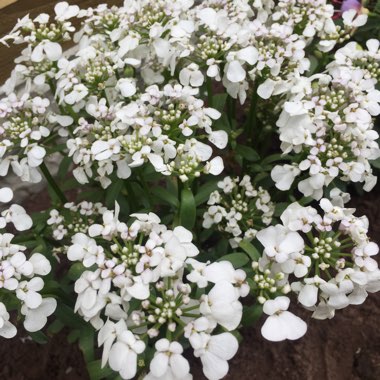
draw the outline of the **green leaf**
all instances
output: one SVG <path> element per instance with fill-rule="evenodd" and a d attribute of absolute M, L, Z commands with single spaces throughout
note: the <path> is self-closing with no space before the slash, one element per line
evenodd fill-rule
<path fill-rule="evenodd" d="M 117 199 L 122 189 L 124 184 L 124 180 L 120 179 L 111 184 L 111 186 L 107 189 L 105 202 L 107 207 L 109 208 L 113 208 L 115 206 L 115 202 Z"/>
<path fill-rule="evenodd" d="M 83 354 L 86 361 L 87 362 L 93 361 L 94 359 L 95 334 L 95 330 L 90 324 L 87 325 L 81 329 L 79 340 L 79 346 Z"/>
<path fill-rule="evenodd" d="M 225 106 L 227 98 L 227 93 L 222 93 L 224 94 L 218 94 L 214 96 L 213 97 L 213 106 L 212 108 L 216 109 L 220 112 L 222 112 Z"/>
<path fill-rule="evenodd" d="M 215 179 L 217 180 L 211 180 L 206 183 L 200 187 L 197 193 L 194 198 L 195 198 L 196 207 L 197 206 L 198 206 L 207 201 L 208 201 L 210 194 L 217 189 L 217 184 L 219 180 Z"/>
<path fill-rule="evenodd" d="M 309 76 L 310 76 L 316 72 L 318 68 L 319 64 L 319 60 L 313 55 L 309 55 L 308 58 L 310 61 L 310 67 L 307 73 L 308 75 Z"/>
<path fill-rule="evenodd" d="M 372 166 L 377 169 L 380 169 L 380 158 L 378 158 L 378 159 L 370 161 L 371 166 Z"/>
<path fill-rule="evenodd" d="M 236 253 L 227 254 L 216 261 L 223 261 L 225 260 L 231 262 L 235 269 L 236 268 L 240 268 L 247 264 L 250 260 L 250 258 L 244 253 L 240 252 L 236 252 Z"/>
<path fill-rule="evenodd" d="M 259 252 L 255 246 L 253 244 L 246 240 L 242 240 L 239 244 L 240 248 L 242 248 L 249 256 L 253 261 L 255 261 L 259 260 L 261 256 Z"/>
<path fill-rule="evenodd" d="M 100 380 L 115 374 L 115 372 L 108 367 L 108 366 L 104 368 L 101 368 L 101 360 L 96 360 L 87 363 L 87 368 L 89 376 L 91 380 Z"/>
<path fill-rule="evenodd" d="M 275 207 L 274 216 L 278 217 L 281 216 L 285 209 L 288 207 L 289 203 L 285 202 L 280 202 L 275 205 Z"/>
<path fill-rule="evenodd" d="M 86 323 L 81 317 L 74 313 L 74 310 L 70 307 L 66 305 L 61 302 L 59 302 L 56 309 L 55 314 L 55 315 L 61 322 L 67 326 L 72 328 L 76 328 L 80 330 L 85 326 L 86 326 Z"/>
<path fill-rule="evenodd" d="M 57 178 L 60 180 L 63 180 L 68 172 L 72 161 L 71 157 L 67 156 L 64 156 L 60 164 L 59 169 L 57 174 Z"/>
<path fill-rule="evenodd" d="M 374 8 L 374 12 L 380 13 L 380 0 L 378 0 Z"/>
<path fill-rule="evenodd" d="M 68 278 L 73 281 L 76 281 L 86 269 L 81 262 L 77 262 L 77 263 L 72 264 L 68 272 Z"/>
<path fill-rule="evenodd" d="M 262 305 L 258 304 L 254 304 L 256 305 L 248 306 L 244 306 L 243 310 L 243 314 L 242 321 L 243 326 L 249 326 L 255 324 L 261 316 L 263 312 L 263 310 Z"/>
<path fill-rule="evenodd" d="M 180 217 L 180 224 L 184 227 L 190 230 L 194 227 L 196 218 L 196 205 L 194 196 L 191 190 L 187 188 L 182 190 L 181 194 Z"/>
<path fill-rule="evenodd" d="M 262 165 L 266 165 L 277 161 L 282 161 L 286 160 L 289 161 L 289 156 L 285 155 L 282 153 L 276 153 L 278 154 L 273 154 L 268 156 L 264 158 L 261 162 Z"/>
<path fill-rule="evenodd" d="M 64 324 L 58 319 L 56 319 L 50 324 L 47 331 L 51 334 L 56 334 L 60 332 L 64 327 Z"/>
<path fill-rule="evenodd" d="M 237 143 L 236 149 L 235 149 L 237 153 L 247 160 L 253 162 L 260 160 L 260 157 L 258 153 L 252 148 L 244 145 L 238 144 Z"/>
<path fill-rule="evenodd" d="M 166 203 L 175 208 L 179 208 L 179 202 L 176 196 L 175 196 L 170 192 L 164 188 L 162 187 L 153 187 L 155 188 L 151 189 L 151 193 L 164 203 Z"/>
<path fill-rule="evenodd" d="M 77 329 L 70 331 L 70 332 L 67 337 L 67 341 L 71 344 L 75 343 L 79 338 L 80 336 L 80 330 L 78 329 Z"/>
<path fill-rule="evenodd" d="M 34 341 L 40 344 L 46 344 L 48 341 L 48 337 L 41 331 L 36 331 L 38 332 L 33 332 L 29 333 L 30 336 L 33 340 Z"/>

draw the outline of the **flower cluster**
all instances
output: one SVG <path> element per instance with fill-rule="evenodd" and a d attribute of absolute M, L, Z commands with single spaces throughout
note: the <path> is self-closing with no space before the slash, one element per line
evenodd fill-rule
<path fill-rule="evenodd" d="M 289 299 L 284 296 L 275 297 L 282 293 L 294 292 L 300 304 L 313 312 L 312 317 L 319 319 L 333 318 L 336 310 L 363 303 L 370 292 L 377 292 L 380 288 L 380 271 L 374 257 L 379 251 L 378 245 L 368 239 L 368 218 L 354 216 L 354 209 L 344 208 L 342 195 L 334 188 L 332 202 L 324 197 L 319 204 L 322 214 L 311 206 L 303 207 L 296 203 L 290 204 L 281 216 L 281 224 L 269 227 L 257 233 L 257 238 L 264 247 L 263 256 L 253 267 L 257 271 L 263 272 L 258 283 L 259 302 L 264 303 L 264 312 L 270 316 L 262 328 L 263 336 L 270 340 L 296 339 L 306 332 L 306 326 L 293 316 L 294 324 L 289 317 L 289 312 L 283 313 L 289 307 Z M 279 323 L 275 318 L 281 318 L 284 324 Z M 287 325 L 287 330 L 283 330 L 283 325 Z"/>
<path fill-rule="evenodd" d="M 370 161 L 377 159 L 380 155 L 380 150 L 377 142 L 378 134 L 374 129 L 373 117 L 380 114 L 380 92 L 375 88 L 376 79 L 367 77 L 366 72 L 360 68 L 340 66 L 331 67 L 329 74 L 320 74 L 310 77 L 305 84 L 302 92 L 294 95 L 286 102 L 277 123 L 283 152 L 287 154 L 292 152 L 292 164 L 278 165 L 272 171 L 272 178 L 280 190 L 289 190 L 295 178 L 301 175 L 303 179 L 298 183 L 298 190 L 306 196 L 310 196 L 319 200 L 323 195 L 324 188 L 337 178 L 343 181 L 364 182 L 364 190 L 369 191 L 375 186 L 377 179 L 372 173 Z"/>
<path fill-rule="evenodd" d="M 170 230 L 160 223 L 158 216 L 154 214 L 134 214 L 129 225 L 119 220 L 119 210 L 118 205 L 115 211 L 104 211 L 102 224 L 91 224 L 87 234 L 78 233 L 73 236 L 72 243 L 67 252 L 68 258 L 73 261 L 80 261 L 86 269 L 75 283 L 77 298 L 75 309 L 99 331 L 98 341 L 103 347 L 103 366 L 108 360 L 109 366 L 127 380 L 136 376 L 138 362 L 143 361 L 147 367 L 148 356 L 144 353 L 149 340 L 150 345 L 155 344 L 156 352 L 150 364 L 150 373 L 148 377 L 164 379 L 170 378 L 181 379 L 188 375 L 189 365 L 182 356 L 184 339 L 188 340 L 196 356 L 202 360 L 205 375 L 210 379 L 221 379 L 228 371 L 227 361 L 235 354 L 238 346 L 236 339 L 230 332 L 218 333 L 218 325 L 229 331 L 233 331 L 239 326 L 242 315 L 242 306 L 238 298 L 247 295 L 247 286 L 244 272 L 235 270 L 229 261 L 209 264 L 195 261 L 199 251 L 192 242 L 192 233 L 180 226 Z M 193 285 L 197 283 L 203 294 L 195 293 Z M 167 360 L 161 362 L 162 354 L 167 355 Z"/>
<path fill-rule="evenodd" d="M 14 235 L 5 231 L 7 224 L 12 223 L 18 231 L 24 231 L 30 229 L 32 225 L 32 220 L 26 213 L 25 209 L 18 205 L 14 204 L 1 213 L 0 222 L 0 289 L 7 291 L 6 295 L 0 303 L 0 335 L 6 338 L 11 338 L 15 336 L 17 332 L 16 328 L 9 320 L 10 316 L 7 310 L 7 304 L 14 305 L 15 302 L 20 308 L 20 312 L 24 318 L 24 326 L 27 331 L 34 332 L 41 330 L 47 322 L 47 317 L 53 313 L 56 307 L 56 299 L 49 297 L 43 297 L 40 293 L 44 286 L 44 280 L 39 276 L 46 276 L 51 270 L 51 266 L 48 260 L 40 253 L 35 252 L 29 258 L 25 255 L 26 247 L 13 242 Z M 0 188 L 0 202 L 7 203 L 11 201 L 13 197 L 13 191 L 9 188 Z"/>
<path fill-rule="evenodd" d="M 211 193 L 208 203 L 210 206 L 203 216 L 203 227 L 207 229 L 215 225 L 220 231 L 224 232 L 230 237 L 229 241 L 232 247 L 236 248 L 242 239 L 251 240 L 255 237 L 258 231 L 271 223 L 275 205 L 271 202 L 269 193 L 261 187 L 257 189 L 254 187 L 249 176 L 245 175 L 241 180 L 237 176 L 236 178 L 226 177 L 222 181 L 218 182 L 218 186 L 221 190 L 221 193 L 217 190 Z"/>
<path fill-rule="evenodd" d="M 80 232 L 86 234 L 90 226 L 95 223 L 100 216 L 107 210 L 101 203 L 95 203 L 84 201 L 77 204 L 72 202 L 64 204 L 64 209 L 61 211 L 54 209 L 50 211 L 50 218 L 47 220 L 47 224 L 51 226 L 53 238 L 58 241 L 62 240 L 66 237 Z"/>
<path fill-rule="evenodd" d="M 44 146 L 47 139 L 51 134 L 56 124 L 64 126 L 71 124 L 72 118 L 65 116 L 61 116 L 49 111 L 50 101 L 46 98 L 42 98 L 38 96 L 32 97 L 27 93 L 19 97 L 13 93 L 4 98 L 0 99 L 0 176 L 7 176 L 10 166 L 14 173 L 24 181 L 31 182 L 40 182 L 41 176 L 37 168 L 42 164 L 46 153 Z"/>
<path fill-rule="evenodd" d="M 357 42 L 350 42 L 335 53 L 335 60 L 329 64 L 329 67 L 342 66 L 353 68 L 360 68 L 365 71 L 364 79 L 374 79 L 378 82 L 380 78 L 380 57 L 379 40 L 371 39 L 366 42 L 367 50 L 363 49 Z"/>
<path fill-rule="evenodd" d="M 147 162 L 151 163 L 156 171 L 166 175 L 177 175 L 183 183 L 201 175 L 201 173 L 220 174 L 223 169 L 223 160 L 219 157 L 211 158 L 213 151 L 209 145 L 200 140 L 206 140 L 221 149 L 226 148 L 228 137 L 225 131 L 214 131 L 211 126 L 213 121 L 221 116 L 217 110 L 203 106 L 204 102 L 194 96 L 199 90 L 177 84 L 166 84 L 161 91 L 157 85 L 150 86 L 135 100 L 127 104 L 119 103 L 108 108 L 105 97 L 99 100 L 93 96 L 86 105 L 87 113 L 94 119 L 90 122 L 87 118 L 80 118 L 71 138 L 67 142 L 73 160 L 78 166 L 74 171 L 75 178 L 81 183 L 86 183 L 96 167 L 97 178 L 105 188 L 111 184 L 110 176 L 116 166 L 118 177 L 124 179 L 130 177 L 132 168 L 139 167 Z"/>

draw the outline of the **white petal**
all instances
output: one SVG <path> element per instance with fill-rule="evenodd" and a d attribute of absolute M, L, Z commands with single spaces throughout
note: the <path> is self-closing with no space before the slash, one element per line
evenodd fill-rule
<path fill-rule="evenodd" d="M 6 203 L 10 202 L 13 198 L 13 192 L 9 187 L 5 187 L 0 189 L 0 202 L 5 203 Z"/>
<path fill-rule="evenodd" d="M 210 352 L 225 360 L 230 360 L 235 355 L 238 350 L 239 346 L 237 339 L 230 333 L 225 332 L 221 334 L 212 336 L 209 342 L 208 348 Z"/>
<path fill-rule="evenodd" d="M 244 80 L 246 76 L 246 72 L 242 66 L 239 61 L 233 61 L 228 64 L 227 73 L 227 79 L 233 83 L 235 83 L 240 82 Z"/>
<path fill-rule="evenodd" d="M 165 354 L 167 353 L 159 353 L 154 356 L 154 357 L 150 364 L 150 370 L 154 376 L 159 377 L 163 376 L 167 370 L 168 368 L 169 363 L 169 359 L 168 355 Z"/>
<path fill-rule="evenodd" d="M 222 359 L 211 353 L 207 352 L 201 356 L 201 360 L 203 367 L 203 371 L 206 377 L 210 380 L 218 380 L 222 378 L 227 375 L 229 367 L 227 361 Z"/>
<path fill-rule="evenodd" d="M 124 365 L 126 361 L 128 354 L 128 347 L 124 344 L 120 342 L 116 342 L 112 347 L 109 354 L 109 364 L 111 368 L 112 369 L 119 372 Z"/>
<path fill-rule="evenodd" d="M 306 307 L 310 307 L 314 306 L 317 302 L 318 298 L 318 288 L 314 285 L 310 284 L 306 284 L 301 290 L 298 297 L 298 301 L 304 306 Z"/>
<path fill-rule="evenodd" d="M 219 130 L 221 131 L 214 131 L 210 133 L 209 137 L 209 141 L 214 144 L 217 148 L 222 149 L 223 149 L 227 146 L 228 140 L 228 135 L 225 131 Z"/>

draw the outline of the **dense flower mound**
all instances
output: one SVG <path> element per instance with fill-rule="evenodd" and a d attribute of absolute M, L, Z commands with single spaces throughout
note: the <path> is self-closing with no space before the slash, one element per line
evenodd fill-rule
<path fill-rule="evenodd" d="M 245 282 L 245 272 L 234 269 L 230 262 L 222 261 L 210 264 L 195 261 L 199 251 L 193 243 L 191 232 L 180 226 L 170 230 L 160 223 L 160 219 L 154 214 L 133 214 L 134 221 L 129 225 L 118 221 L 118 206 L 114 212 L 106 211 L 103 215 L 103 224 L 94 224 L 88 229 L 89 236 L 83 233 L 75 234 L 67 252 L 68 259 L 82 262 L 85 268 L 93 268 L 83 272 L 75 284 L 75 291 L 78 295 L 75 310 L 99 330 L 98 341 L 103 347 L 103 366 L 108 361 L 111 368 L 119 373 L 124 378 L 130 379 L 136 375 L 137 355 L 143 360 L 146 346 L 154 341 L 157 352 L 151 363 L 148 378 L 175 376 L 181 378 L 188 376 L 189 364 L 181 355 L 183 351 L 182 339 L 187 339 L 194 351 L 194 355 L 200 358 L 204 366 L 205 375 L 211 378 L 224 377 L 228 370 L 227 360 L 236 353 L 238 345 L 236 338 L 228 332 L 218 333 L 218 325 L 226 331 L 232 331 L 238 327 L 242 316 L 242 305 L 238 298 L 248 295 L 249 287 Z M 159 360 L 167 353 L 179 355 L 168 362 Z M 224 349 L 217 345 L 227 345 Z M 159 339 L 162 333 L 166 338 Z M 197 291 L 193 284 L 199 285 Z M 175 342 L 170 342 L 175 336 Z"/>
<path fill-rule="evenodd" d="M 363 8 L 359 1 L 343 1 L 340 8 L 328 0 L 156 0 L 125 0 L 122 6 L 101 5 L 83 10 L 64 1 L 56 4 L 52 15 L 24 16 L 0 42 L 5 45 L 19 44 L 24 47 L 8 80 L 0 87 L 0 176 L 28 185 L 46 180 L 50 203 L 42 212 L 29 215 L 21 205 L 11 204 L 13 189 L 0 184 L 0 336 L 15 337 L 18 319 L 34 340 L 43 342 L 63 328 L 70 329 L 69 340 L 78 342 L 87 363 L 90 377 L 110 379 L 191 380 L 190 356 L 200 359 L 205 377 L 215 380 L 225 377 L 242 338 L 238 329 L 259 322 L 263 337 L 272 341 L 297 340 L 307 333 L 307 323 L 297 316 L 297 306 L 306 308 L 314 319 L 330 319 L 342 308 L 363 303 L 369 294 L 380 290 L 380 271 L 377 263 L 378 245 L 368 237 L 369 221 L 347 205 L 351 193 L 370 191 L 376 186 L 380 155 L 377 119 L 380 113 L 380 41 L 364 38 L 362 26 L 377 15 Z"/>

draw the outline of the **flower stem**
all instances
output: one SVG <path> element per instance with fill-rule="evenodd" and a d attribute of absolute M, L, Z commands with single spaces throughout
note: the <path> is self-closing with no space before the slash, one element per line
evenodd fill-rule
<path fill-rule="evenodd" d="M 40 168 L 51 189 L 52 189 L 57 196 L 61 202 L 63 204 L 67 203 L 67 201 L 66 197 L 58 185 L 49 171 L 45 163 L 40 164 Z"/>
<path fill-rule="evenodd" d="M 255 142 L 254 141 L 255 136 L 257 138 L 256 134 L 257 130 L 257 107 L 258 97 L 257 92 L 257 88 L 256 84 L 253 88 L 253 90 L 248 117 L 246 124 L 246 130 L 248 142 L 249 141 Z"/>
<path fill-rule="evenodd" d="M 213 107 L 213 95 L 212 82 L 211 78 L 207 76 L 206 83 L 208 99 L 208 105 L 209 107 Z"/>

